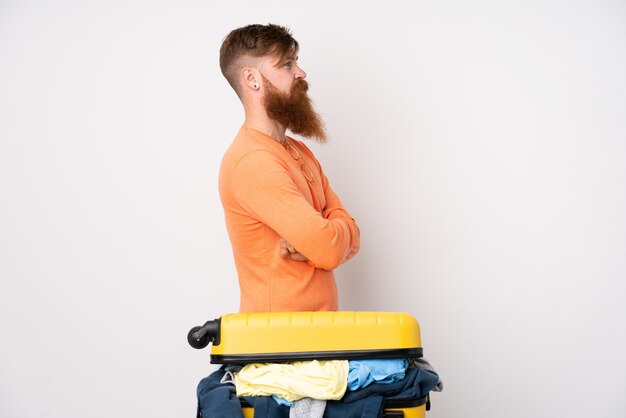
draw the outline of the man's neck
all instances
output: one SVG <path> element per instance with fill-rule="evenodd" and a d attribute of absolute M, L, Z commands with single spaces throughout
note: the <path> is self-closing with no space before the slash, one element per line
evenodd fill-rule
<path fill-rule="evenodd" d="M 244 123 L 242 127 L 256 130 L 265 134 L 280 142 L 284 142 L 286 137 L 285 136 L 286 128 L 281 124 L 276 121 L 271 119 L 265 115 L 261 116 L 254 116 L 247 114 Z"/>

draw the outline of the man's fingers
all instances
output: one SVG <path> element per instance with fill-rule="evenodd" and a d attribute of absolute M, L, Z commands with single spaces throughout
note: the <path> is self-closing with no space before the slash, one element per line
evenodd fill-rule
<path fill-rule="evenodd" d="M 279 242 L 281 247 L 279 250 L 279 255 L 284 258 L 289 257 L 290 253 L 291 253 L 288 248 L 288 243 L 282 238 L 280 238 Z"/>
<path fill-rule="evenodd" d="M 279 255 L 284 258 L 289 258 L 295 261 L 309 261 L 306 257 L 298 252 L 292 245 L 282 238 L 280 238 L 280 245 L 281 247 L 279 251 Z"/>
<path fill-rule="evenodd" d="M 303 255 L 297 252 L 292 253 L 286 248 L 281 248 L 279 252 L 279 255 L 283 258 L 288 258 L 295 261 L 307 261 L 308 259 Z"/>
<path fill-rule="evenodd" d="M 288 252 L 292 254 L 297 253 L 297 250 L 283 238 L 280 238 L 281 254 L 283 249 L 287 250 Z"/>
<path fill-rule="evenodd" d="M 307 258 L 301 254 L 296 252 L 297 253 L 292 253 L 290 256 L 291 259 L 295 261 L 307 261 Z"/>

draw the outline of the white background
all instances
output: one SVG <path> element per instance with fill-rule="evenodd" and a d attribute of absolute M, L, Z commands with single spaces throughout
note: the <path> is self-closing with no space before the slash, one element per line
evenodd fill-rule
<path fill-rule="evenodd" d="M 239 308 L 236 275 L 217 190 L 219 159 L 243 121 L 240 104 L 218 70 L 218 49 L 229 30 L 250 23 L 277 23 L 289 26 L 301 45 L 300 63 L 308 74 L 312 94 L 333 138 L 327 146 L 312 145 L 335 189 L 362 229 L 362 251 L 337 272 L 342 310 L 408 311 L 421 321 L 424 352 L 444 378 L 445 392 L 433 395 L 432 417 L 626 417 L 626 4 L 622 1 L 322 1 L 301 2 L 121 1 L 1 1 L 0 6 L 0 417 L 13 418 L 193 417 L 195 413 L 195 386 L 210 370 L 208 350 L 194 351 L 185 343 L 188 328 Z"/>

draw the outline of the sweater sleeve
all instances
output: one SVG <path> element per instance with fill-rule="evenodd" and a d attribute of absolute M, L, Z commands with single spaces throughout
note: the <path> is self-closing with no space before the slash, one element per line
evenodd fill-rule
<path fill-rule="evenodd" d="M 235 198 L 240 205 L 254 217 L 272 229 L 301 253 L 317 268 L 332 270 L 357 252 L 359 240 L 359 232 L 354 221 L 341 206 L 339 200 L 329 187 L 327 179 L 323 176 L 327 205 L 322 213 L 317 212 L 297 188 L 283 162 L 269 151 L 257 150 L 248 153 L 238 162 L 233 174 L 232 185 Z"/>
<path fill-rule="evenodd" d="M 349 236 L 350 238 L 346 252 L 345 258 L 340 262 L 342 263 L 353 257 L 360 250 L 360 231 L 355 219 L 346 211 L 336 193 L 331 188 L 328 180 L 321 169 L 323 188 L 326 200 L 326 206 L 322 214 L 325 219 L 334 220 L 343 220 L 349 231 Z"/>

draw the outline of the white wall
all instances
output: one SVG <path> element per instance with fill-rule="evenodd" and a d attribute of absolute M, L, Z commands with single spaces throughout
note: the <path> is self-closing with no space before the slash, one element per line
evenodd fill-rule
<path fill-rule="evenodd" d="M 207 352 L 190 349 L 184 339 L 189 327 L 238 309 L 236 277 L 216 186 L 220 157 L 243 119 L 239 103 L 218 71 L 218 48 L 227 31 L 245 24 L 274 22 L 290 26 L 301 45 L 300 62 L 308 74 L 312 94 L 330 129 L 332 143 L 312 146 L 345 205 L 359 221 L 362 231 L 362 253 L 337 271 L 342 309 L 409 311 L 421 321 L 425 353 L 444 377 L 445 392 L 434 395 L 431 417 L 626 417 L 626 169 L 626 4 L 620 1 L 485 1 L 347 2 L 71 1 L 4 1 L 0 5 L 0 417 L 183 417 L 195 413 L 195 385 L 210 369 Z"/>

